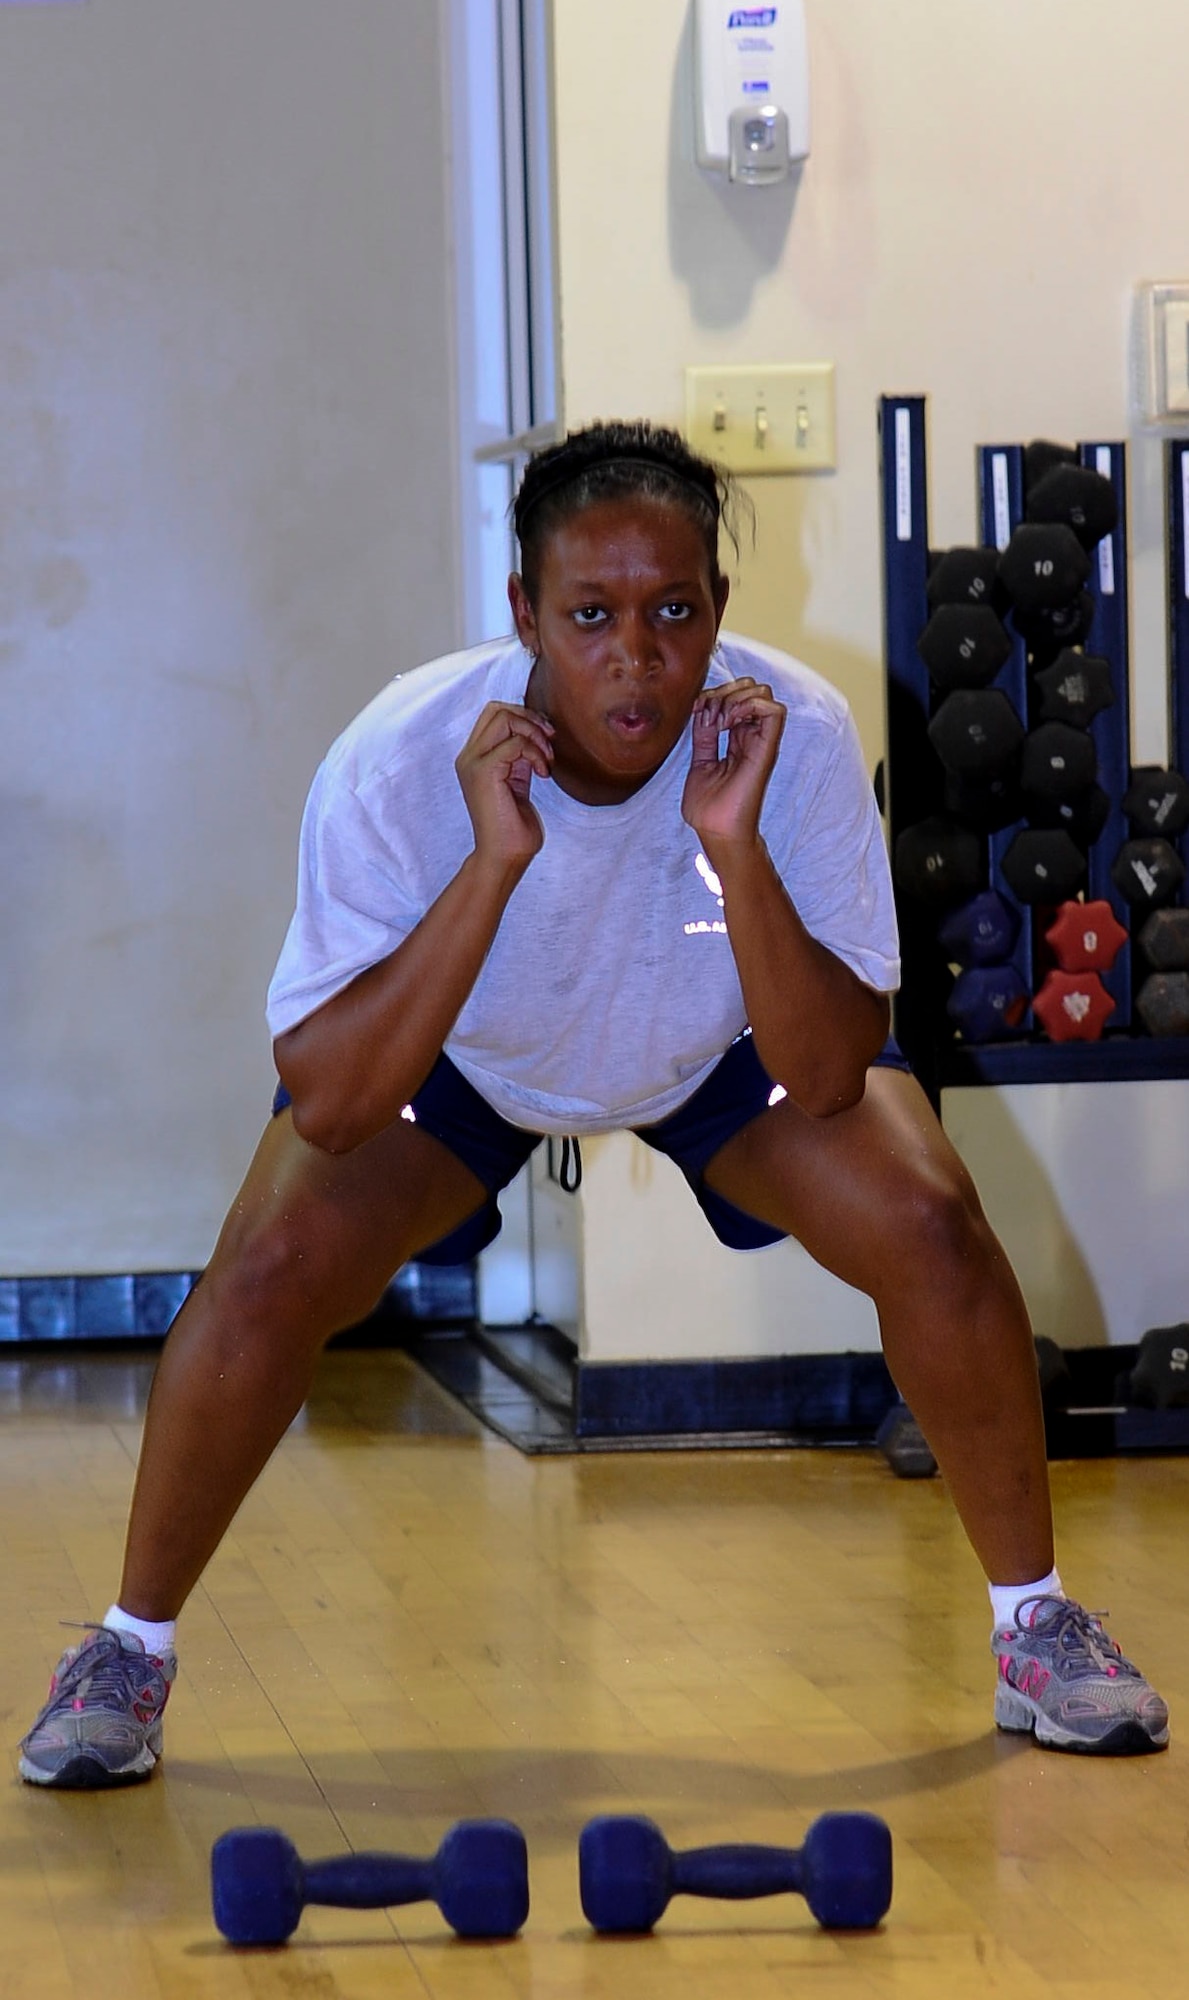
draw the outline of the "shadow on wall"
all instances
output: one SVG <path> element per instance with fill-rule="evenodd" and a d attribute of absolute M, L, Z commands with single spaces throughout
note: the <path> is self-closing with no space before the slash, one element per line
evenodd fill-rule
<path fill-rule="evenodd" d="M 971 1172 L 992 1227 L 1000 1237 L 1023 1290 L 1036 1335 L 1048 1337 L 1067 1348 L 1105 1347 L 1112 1344 L 1101 1294 L 1046 1166 L 1033 1150 L 1000 1093 L 995 1090 L 950 1091 L 945 1102 L 946 1131 Z"/>
<path fill-rule="evenodd" d="M 695 69 L 694 12 L 690 2 L 675 63 L 670 119 L 669 174 L 669 241 L 672 269 L 690 288 L 692 318 L 703 327 L 728 327 L 747 320 L 758 281 L 779 267 L 794 214 L 800 183 L 800 168 L 779 186 L 755 190 L 732 185 L 726 179 L 695 167 L 694 111 Z"/>
<path fill-rule="evenodd" d="M 742 188 L 696 167 L 694 132 L 695 54 L 693 6 L 690 2 L 675 64 L 669 147 L 669 240 L 672 269 L 689 286 L 692 318 L 700 327 L 734 327 L 747 319 L 758 283 L 781 266 L 795 215 L 798 223 L 797 250 L 787 269 L 790 298 L 832 324 L 860 316 L 876 275 L 874 174 L 868 112 L 842 45 L 834 36 L 824 8 L 810 18 L 812 186 L 802 201 L 802 167 L 797 166 L 787 183 L 760 190 Z"/>
<path fill-rule="evenodd" d="M 814 620 L 814 584 L 837 573 L 842 557 L 837 486 L 813 476 L 806 478 L 752 479 L 747 487 L 756 508 L 755 542 L 745 518 L 742 524 L 740 559 L 730 565 L 732 590 L 725 621 L 728 628 L 782 646 L 799 657 L 845 694 L 867 751 L 868 769 L 872 771 L 881 753 L 885 735 L 884 684 L 880 654 L 839 633 L 826 617 Z M 871 568 L 874 575 L 876 562 L 873 526 Z M 873 427 L 871 464 L 877 462 Z M 866 575 L 854 587 L 866 586 Z"/>

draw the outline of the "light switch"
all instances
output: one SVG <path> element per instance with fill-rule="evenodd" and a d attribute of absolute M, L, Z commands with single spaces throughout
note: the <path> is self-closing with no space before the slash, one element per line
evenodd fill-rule
<path fill-rule="evenodd" d="M 1150 424 L 1183 427 L 1189 416 L 1189 282 L 1145 283 L 1138 288 L 1135 334 L 1135 379 L 1137 412 Z"/>
<path fill-rule="evenodd" d="M 831 362 L 763 366 L 690 367 L 686 369 L 686 435 L 692 448 L 744 475 L 831 470 L 836 464 L 834 366 Z"/>

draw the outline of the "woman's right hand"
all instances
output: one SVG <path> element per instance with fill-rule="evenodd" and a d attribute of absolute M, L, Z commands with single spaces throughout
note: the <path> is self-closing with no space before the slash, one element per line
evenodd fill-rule
<path fill-rule="evenodd" d="M 551 775 L 553 725 L 542 714 L 518 705 L 494 702 L 486 704 L 454 765 L 474 830 L 477 856 L 505 867 L 526 868 L 544 844 L 544 828 L 530 798 L 532 775 L 545 779 Z"/>

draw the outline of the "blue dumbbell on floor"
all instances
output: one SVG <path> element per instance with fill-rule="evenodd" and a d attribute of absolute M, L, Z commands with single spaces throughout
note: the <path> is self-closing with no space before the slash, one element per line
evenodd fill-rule
<path fill-rule="evenodd" d="M 307 1903 L 350 1908 L 382 1908 L 431 1900 L 457 1935 L 470 1938 L 507 1938 L 521 1930 L 529 1910 L 527 1851 L 522 1830 L 505 1820 L 460 1821 L 446 1835 L 436 1853 L 426 1860 L 381 1853 L 364 1853 L 305 1863 L 285 1835 L 272 1828 L 233 1829 L 216 1840 L 211 1859 L 214 1919 L 222 1935 L 235 1945 L 277 1945 L 293 1934 Z"/>
<path fill-rule="evenodd" d="M 580 1838 L 579 1858 L 581 1907 L 593 1928 L 601 1933 L 640 1933 L 652 1930 L 675 1894 L 741 1900 L 786 1893 L 802 1894 L 816 1920 L 826 1928 L 865 1929 L 878 1925 L 890 1906 L 892 1894 L 892 1847 L 889 1827 L 874 1814 L 858 1812 L 824 1814 L 812 1825 L 801 1849 L 731 1844 L 674 1853 L 653 1821 L 641 1816 L 602 1816 L 589 1821 Z"/>

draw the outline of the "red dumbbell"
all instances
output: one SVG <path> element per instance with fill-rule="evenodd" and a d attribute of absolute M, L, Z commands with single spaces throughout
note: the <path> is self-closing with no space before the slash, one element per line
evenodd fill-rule
<path fill-rule="evenodd" d="M 1049 972 L 1032 1004 L 1032 1010 L 1053 1042 L 1100 1039 L 1106 1022 L 1115 1009 L 1116 1003 L 1095 971 L 1071 972 L 1056 970 Z"/>
<path fill-rule="evenodd" d="M 1110 904 L 1105 899 L 1087 902 L 1069 901 L 1061 904 L 1054 921 L 1046 931 L 1045 938 L 1063 972 L 1073 973 L 1109 970 L 1128 937 L 1128 932 L 1115 916 Z"/>

